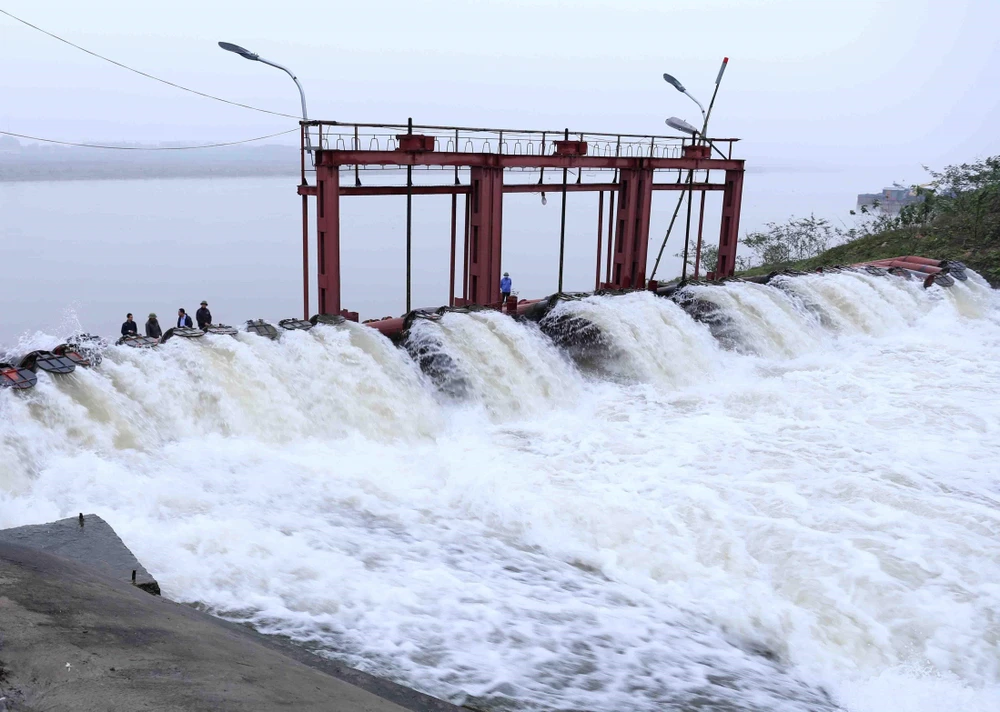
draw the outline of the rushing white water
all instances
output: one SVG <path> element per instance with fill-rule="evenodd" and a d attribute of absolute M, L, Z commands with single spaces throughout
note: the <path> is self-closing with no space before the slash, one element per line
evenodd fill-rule
<path fill-rule="evenodd" d="M 160 581 L 165 594 L 291 637 L 323 653 L 444 697 L 487 709 L 584 710 L 710 709 L 900 711 L 1000 709 L 1000 319 L 996 297 L 975 275 L 947 290 L 858 272 L 779 279 L 772 287 L 748 284 L 695 288 L 725 316 L 729 350 L 673 303 L 645 294 L 591 298 L 557 307 L 600 326 L 602 363 L 584 358 L 578 369 L 536 329 L 493 314 L 448 314 L 413 330 L 445 354 L 469 387 L 460 401 L 443 396 L 405 353 L 366 328 L 352 325 L 286 334 L 276 343 L 253 336 L 173 340 L 153 352 L 110 348 L 100 368 L 57 379 L 42 373 L 34 391 L 0 393 L 0 527 L 37 522 L 93 511 L 108 520 Z"/>

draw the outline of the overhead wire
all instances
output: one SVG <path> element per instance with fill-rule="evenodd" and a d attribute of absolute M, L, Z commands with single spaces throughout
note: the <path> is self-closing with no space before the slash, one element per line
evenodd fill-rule
<path fill-rule="evenodd" d="M 75 147 L 111 150 L 144 151 L 168 151 L 191 150 L 231 146 L 269 139 L 301 130 L 297 127 L 263 136 L 233 141 L 199 145 L 177 146 L 122 146 L 99 144 L 79 143 L 46 138 L 0 130 L 0 134 L 18 138 Z"/>
<path fill-rule="evenodd" d="M 26 26 L 87 54 L 144 77 L 186 92 L 234 106 L 272 115 L 301 120 L 301 116 L 269 110 L 226 99 L 190 88 L 134 68 L 95 52 L 29 22 L 1 8 L 0 13 Z"/>

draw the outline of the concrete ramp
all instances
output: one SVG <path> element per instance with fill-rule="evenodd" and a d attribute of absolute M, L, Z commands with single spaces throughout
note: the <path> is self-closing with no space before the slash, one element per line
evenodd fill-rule
<path fill-rule="evenodd" d="M 24 526 L 0 531 L 0 543 L 9 543 L 50 553 L 90 567 L 95 571 L 120 581 L 131 582 L 149 593 L 160 596 L 160 588 L 157 582 L 135 557 L 109 524 L 95 514 L 82 515 L 45 524 Z"/>
<path fill-rule="evenodd" d="M 147 593 L 130 584 L 132 562 L 104 561 L 117 575 L 106 576 L 76 562 L 35 549 L 0 542 L 0 710 L 11 712 L 42 710 L 73 710 L 77 712 L 120 712 L 142 710 L 165 712 L 238 712 L 293 709 L 298 712 L 460 712 L 458 707 L 392 683 L 336 664 L 183 605 Z M 81 541 L 77 519 L 53 524 L 57 537 Z M 101 520 L 85 518 L 84 530 Z M 35 536 L 24 528 L 16 536 Z M 78 543 L 68 543 L 71 552 Z"/>

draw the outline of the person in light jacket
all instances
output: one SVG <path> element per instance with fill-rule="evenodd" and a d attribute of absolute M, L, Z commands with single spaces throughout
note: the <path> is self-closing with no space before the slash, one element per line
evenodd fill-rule
<path fill-rule="evenodd" d="M 145 325 L 145 333 L 147 337 L 159 339 L 162 337 L 162 331 L 155 313 L 150 313 L 147 321 Z"/>
<path fill-rule="evenodd" d="M 503 301 L 505 301 L 510 294 L 511 293 L 512 281 L 509 276 L 509 272 L 504 272 L 502 278 L 500 282 L 500 288 Z"/>
<path fill-rule="evenodd" d="M 187 327 L 189 328 L 193 326 L 193 324 L 190 316 L 186 314 L 185 310 L 181 307 L 178 311 L 178 318 L 176 326 L 179 327 Z"/>

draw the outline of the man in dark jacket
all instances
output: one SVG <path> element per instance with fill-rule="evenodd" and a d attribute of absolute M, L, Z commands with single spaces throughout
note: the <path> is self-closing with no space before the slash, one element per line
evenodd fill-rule
<path fill-rule="evenodd" d="M 137 324 L 133 321 L 133 316 L 130 312 L 127 316 L 126 320 L 121 327 L 121 335 L 123 336 L 137 335 Z"/>
<path fill-rule="evenodd" d="M 162 331 L 155 313 L 150 313 L 147 321 L 145 325 L 145 333 L 147 337 L 155 338 L 158 339 L 162 337 Z"/>
<path fill-rule="evenodd" d="M 178 311 L 177 327 L 192 327 L 192 321 L 189 315 L 187 315 L 184 309 L 181 307 Z"/>
<path fill-rule="evenodd" d="M 196 316 L 198 327 L 204 330 L 212 323 L 212 317 L 211 313 L 207 307 L 207 301 L 202 300 L 200 307 L 196 313 Z"/>

